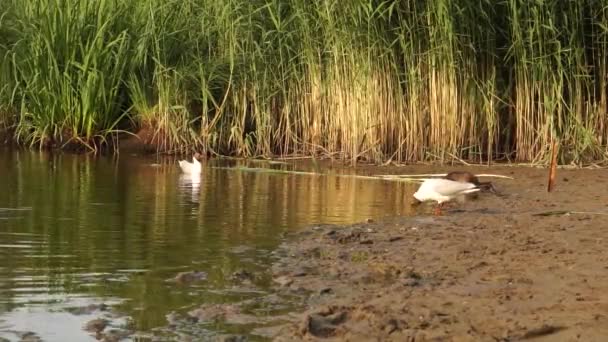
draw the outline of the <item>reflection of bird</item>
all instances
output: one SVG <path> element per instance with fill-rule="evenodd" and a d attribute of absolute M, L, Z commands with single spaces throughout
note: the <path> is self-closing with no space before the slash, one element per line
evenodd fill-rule
<path fill-rule="evenodd" d="M 185 193 L 189 192 L 191 197 L 192 202 L 198 203 L 199 199 L 200 190 L 201 182 L 201 173 L 182 173 L 179 178 L 180 186 L 181 190 Z"/>
<path fill-rule="evenodd" d="M 413 196 L 417 200 L 421 202 L 430 201 L 436 201 L 438 205 L 435 209 L 435 214 L 440 215 L 442 204 L 462 195 L 479 191 L 480 189 L 478 186 L 470 182 L 462 182 L 446 179 L 425 179 L 424 181 Z"/>
<path fill-rule="evenodd" d="M 180 160 L 178 163 L 183 173 L 192 174 L 200 174 L 202 170 L 202 168 L 201 164 L 198 159 L 200 156 L 200 154 L 196 152 L 192 158 L 192 163 L 191 163 L 186 160 Z"/>
<path fill-rule="evenodd" d="M 480 190 L 484 191 L 488 191 L 493 193 L 498 194 L 494 186 L 491 182 L 480 182 L 477 176 L 469 172 L 463 171 L 452 171 L 445 176 L 444 179 L 460 182 L 471 183 L 475 185 L 480 188 Z"/>

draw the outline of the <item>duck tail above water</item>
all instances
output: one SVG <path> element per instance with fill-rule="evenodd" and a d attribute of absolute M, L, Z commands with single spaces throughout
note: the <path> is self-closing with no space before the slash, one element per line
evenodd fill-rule
<path fill-rule="evenodd" d="M 185 160 L 179 160 L 178 163 L 179 166 L 184 173 L 191 173 L 189 174 L 196 173 L 200 173 L 201 171 L 201 163 L 195 158 L 197 157 L 193 157 L 191 162 L 189 162 Z"/>

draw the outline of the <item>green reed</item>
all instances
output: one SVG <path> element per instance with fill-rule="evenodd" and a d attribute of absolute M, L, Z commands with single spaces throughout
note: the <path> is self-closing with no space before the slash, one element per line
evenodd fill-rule
<path fill-rule="evenodd" d="M 128 14 L 128 8 L 111 1 L 52 1 L 45 3 L 17 0 L 6 3 L 15 14 L 10 29 L 17 39 L 10 44 L 3 56 L 10 61 L 17 112 L 16 138 L 26 143 L 43 145 L 48 143 L 62 144 L 74 141 L 93 148 L 93 140 L 114 127 L 121 115 L 121 88 L 124 71 L 128 67 L 130 38 L 126 29 L 118 19 Z"/>
<path fill-rule="evenodd" d="M 31 0 L 8 0 L 0 3 L 0 114 L 14 125 L 16 137 L 22 142 L 40 145 L 77 142 L 94 148 L 117 128 L 153 133 L 153 143 L 160 152 L 209 151 L 216 154 L 246 156 L 309 155 L 379 162 L 465 159 L 484 162 L 498 158 L 547 163 L 552 140 L 561 140 L 561 163 L 605 159 L 608 136 L 607 101 L 608 1 L 481 1 L 449 0 L 367 1 L 239 0 L 133 1 L 127 4 L 116 0 L 57 0 L 41 5 Z"/>

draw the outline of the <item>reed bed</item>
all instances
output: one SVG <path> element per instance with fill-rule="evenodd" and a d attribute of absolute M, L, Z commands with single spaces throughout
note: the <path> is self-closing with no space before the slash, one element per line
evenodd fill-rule
<path fill-rule="evenodd" d="M 480 1 L 450 0 L 424 1 L 252 0 L 140 0 L 125 2 L 114 0 L 53 0 L 43 4 L 30 0 L 7 0 L 0 2 L 0 123 L 12 126 L 16 140 L 38 147 L 78 144 L 96 151 L 117 131 L 153 134 L 152 142 L 159 152 L 185 153 L 197 150 L 222 155 L 265 158 L 293 155 L 322 156 L 350 160 L 411 162 L 460 160 L 484 162 L 500 159 L 539 164 L 549 162 L 552 140 L 560 141 L 560 164 L 606 160 L 608 139 L 608 0 L 557 1 Z"/>

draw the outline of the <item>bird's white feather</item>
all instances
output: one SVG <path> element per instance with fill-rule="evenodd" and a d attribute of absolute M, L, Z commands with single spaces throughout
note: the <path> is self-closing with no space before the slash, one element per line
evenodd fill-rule
<path fill-rule="evenodd" d="M 191 163 L 185 160 L 182 160 L 178 161 L 178 163 L 182 171 L 182 172 L 190 174 L 200 174 L 202 170 L 202 168 L 201 164 L 194 156 Z"/>
<path fill-rule="evenodd" d="M 414 195 L 416 199 L 422 202 L 427 201 L 436 201 L 439 203 L 446 202 L 458 196 L 474 192 L 479 191 L 475 184 L 464 182 L 460 182 L 444 179 L 438 179 L 425 179 L 417 191 Z"/>

